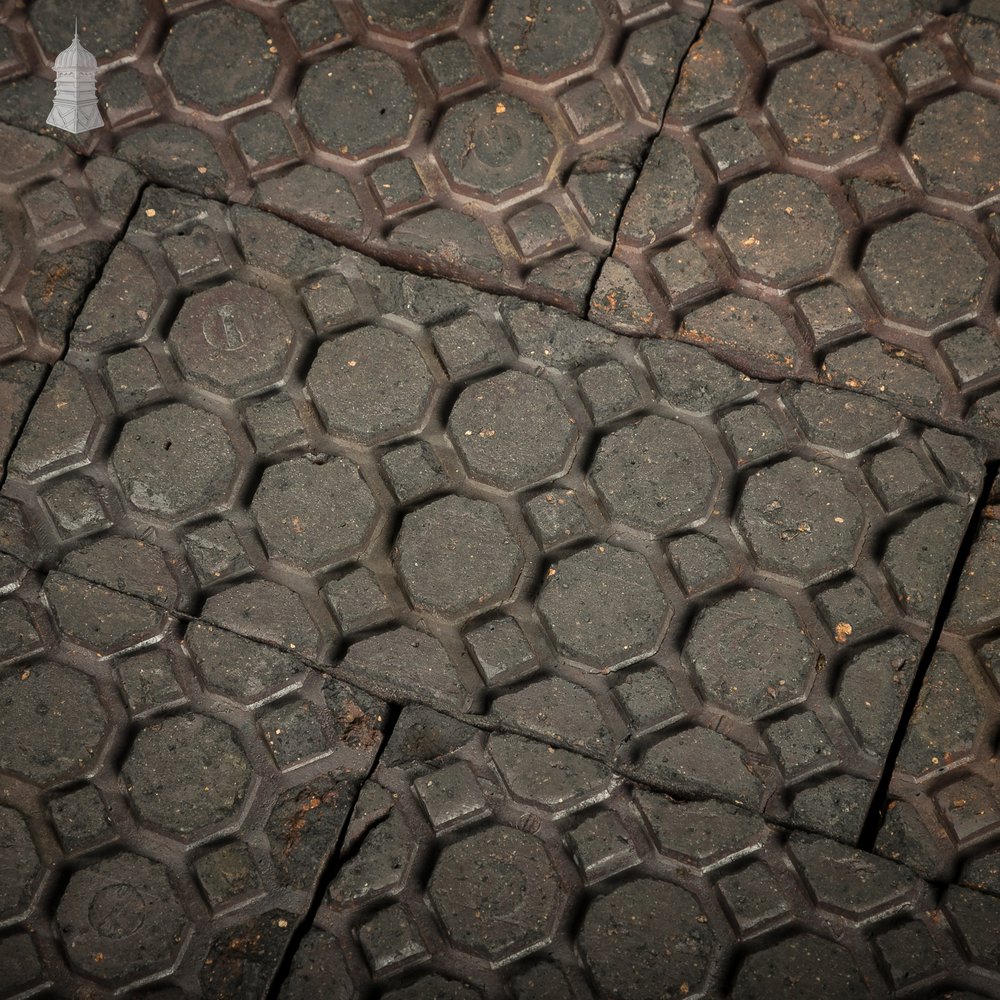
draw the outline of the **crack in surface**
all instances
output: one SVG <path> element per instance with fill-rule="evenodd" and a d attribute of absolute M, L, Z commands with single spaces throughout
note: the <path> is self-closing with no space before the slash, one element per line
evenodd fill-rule
<path fill-rule="evenodd" d="M 883 761 L 883 769 L 857 843 L 858 848 L 868 853 L 875 853 L 875 845 L 889 801 L 889 787 L 894 774 L 896 761 L 907 735 L 909 724 L 919 701 L 929 667 L 938 649 L 941 634 L 952 610 L 965 569 L 983 522 L 983 511 L 989 504 L 993 488 L 1000 470 L 1000 462 L 988 462 L 985 467 L 982 489 L 960 545 L 955 555 L 952 568 L 942 594 L 940 605 L 919 663 L 892 741 Z"/>

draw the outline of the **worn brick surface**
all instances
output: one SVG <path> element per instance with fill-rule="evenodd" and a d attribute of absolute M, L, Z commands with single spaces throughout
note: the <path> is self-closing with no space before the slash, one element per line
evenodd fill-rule
<path fill-rule="evenodd" d="M 970 441 L 905 419 L 885 401 L 808 384 L 756 382 L 691 345 L 625 339 L 556 310 L 394 271 L 316 239 L 264 213 L 151 188 L 76 323 L 66 361 L 57 365 L 18 442 L 3 494 L 37 534 L 36 548 L 21 556 L 50 571 L 46 596 L 66 635 L 103 654 L 120 651 L 159 633 L 158 608 L 185 614 L 321 664 L 335 676 L 395 702 L 416 701 L 580 751 L 668 791 L 732 800 L 769 816 L 850 842 L 858 835 L 980 486 L 981 454 Z M 212 286 L 169 265 L 191 246 L 211 248 Z M 275 720 L 272 750 L 280 761 L 310 756 L 313 736 L 288 744 Z M 220 783 L 234 803 L 245 793 L 235 758 Z M 155 311 L 122 309 L 122 288 L 162 303 Z M 117 594 L 92 620 L 79 603 L 108 587 Z M 212 686 L 238 691 L 240 671 L 234 663 Z M 200 727 L 222 761 L 225 731 Z M 129 538 L 154 548 L 135 565 Z M 69 518 L 65 509 L 86 499 L 87 516 Z M 142 756 L 157 758 L 157 739 L 147 737 Z"/>
<path fill-rule="evenodd" d="M 261 206 L 377 257 L 499 290 L 514 290 L 582 312 L 599 263 L 610 251 L 622 206 L 652 136 L 658 129 L 680 64 L 708 8 L 707 0 L 529 2 L 525 0 L 467 0 L 431 4 L 309 0 L 278 4 L 172 3 L 152 6 L 99 0 L 79 9 L 81 40 L 98 58 L 98 90 L 106 128 L 69 141 L 81 151 L 115 153 L 157 183 Z M 12 60 L 0 64 L 0 120 L 55 135 L 44 123 L 51 100 L 52 59 L 71 40 L 73 19 L 51 1 L 5 11 Z"/>
<path fill-rule="evenodd" d="M 102 156 L 83 163 L 56 141 L 6 125 L 0 127 L 0 140 L 5 152 L 0 161 L 0 479 L 26 413 L 52 364 L 65 350 L 68 329 L 126 222 L 140 189 L 140 176 L 127 164 Z"/>
<path fill-rule="evenodd" d="M 1000 622 L 1000 528 L 995 504 L 985 506 L 958 585 L 956 596 L 920 691 L 920 698 L 907 724 L 889 790 L 889 798 L 875 848 L 887 856 L 898 858 L 929 877 L 973 886 L 1000 896 L 1000 771 L 996 741 L 1000 665 L 997 627 Z"/>
<path fill-rule="evenodd" d="M 752 374 L 780 378 L 789 374 L 865 392 L 917 413 L 944 419 L 1000 447 L 1000 342 L 997 338 L 998 131 L 1000 80 L 991 52 L 1000 51 L 1000 20 L 989 4 L 971 5 L 969 12 L 944 18 L 912 0 L 872 4 L 783 0 L 777 3 L 717 3 L 687 60 L 663 122 L 623 214 L 613 256 L 604 264 L 590 304 L 589 317 L 623 333 L 671 337 L 700 345 Z"/>
<path fill-rule="evenodd" d="M 5 852 L 0 878 L 4 933 L 0 940 L 0 982 L 6 994 L 142 995 L 152 981 L 176 996 L 263 996 L 302 917 L 379 744 L 387 717 L 384 703 L 319 672 L 296 656 L 175 614 L 178 568 L 153 544 L 108 536 L 63 560 L 64 571 L 33 570 L 12 555 L 0 555 L 0 721 L 6 734 L 0 756 L 4 801 L 0 816 Z M 16 548 L 18 525 L 5 506 L 4 543 Z M 31 533 L 21 525 L 21 544 Z"/>
<path fill-rule="evenodd" d="M 553 746 L 507 734 L 488 735 L 423 708 L 404 708 L 372 780 L 365 786 L 349 825 L 343 857 L 279 994 L 285 1000 L 321 995 L 441 998 L 617 998 L 639 1000 L 669 997 L 795 998 L 820 989 L 843 998 L 966 998 L 996 996 L 1000 899 L 954 886 L 943 897 L 906 867 L 811 835 L 784 831 L 736 807 L 716 802 L 679 801 L 615 778 L 602 765 Z"/>

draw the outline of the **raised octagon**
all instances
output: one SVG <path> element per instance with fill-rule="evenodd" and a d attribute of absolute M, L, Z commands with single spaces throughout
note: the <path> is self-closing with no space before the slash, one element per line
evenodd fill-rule
<path fill-rule="evenodd" d="M 520 572 L 524 556 L 497 507 L 485 501 L 449 496 L 405 515 L 395 551 L 395 561 L 406 590 L 415 606 L 448 615 L 485 608 L 509 596 Z"/>
<path fill-rule="evenodd" d="M 745 484 L 736 509 L 735 522 L 762 569 L 809 583 L 851 567 L 855 560 L 857 547 L 865 533 L 867 522 L 859 502 L 846 487 L 839 472 L 825 465 L 795 457 L 752 473 Z"/>
<path fill-rule="evenodd" d="M 966 230 L 952 222 L 917 213 L 880 230 L 869 240 L 860 270 L 888 318 L 920 328 L 930 329 L 976 310 L 987 270 L 986 262 Z"/>
<path fill-rule="evenodd" d="M 753 719 L 769 714 L 803 698 L 807 693 L 816 669 L 818 653 L 803 631 L 790 605 L 782 598 L 761 590 L 740 590 L 699 612 L 684 646 L 683 656 L 696 673 L 700 686 L 709 700 L 742 717 Z"/>
<path fill-rule="evenodd" d="M 302 456 L 266 468 L 251 505 L 251 511 L 261 533 L 268 555 L 308 569 L 314 568 L 350 557 L 364 544 L 377 510 L 377 505 L 357 466 L 348 459 L 339 457 L 316 463 Z"/>
<path fill-rule="evenodd" d="M 106 719 L 92 681 L 79 671 L 54 663 L 45 662 L 11 670 L 0 681 L 0 728 L 4 735 L 0 743 L 0 769 L 17 774 L 36 784 L 45 784 L 56 778 L 69 777 L 86 768 L 93 759 L 105 733 Z"/>
<path fill-rule="evenodd" d="M 459 184 L 495 197 L 534 180 L 540 182 L 545 176 L 555 150 L 555 140 L 544 119 L 523 101 L 511 95 L 495 92 L 475 97 L 454 106 L 446 112 L 434 139 L 434 147 L 451 177 Z"/>
<path fill-rule="evenodd" d="M 185 301 L 169 333 L 168 343 L 182 371 L 191 382 L 227 396 L 237 397 L 249 391 L 265 387 L 281 377 L 295 335 L 291 323 L 277 299 L 266 291 L 233 281 L 196 294 Z"/>
<path fill-rule="evenodd" d="M 121 853 L 72 874 L 56 911 L 56 923 L 71 963 L 81 971 L 103 981 L 131 978 L 169 965 L 181 945 L 186 921 L 183 910 L 163 865 L 132 853 Z"/>
<path fill-rule="evenodd" d="M 697 522 L 705 517 L 712 500 L 718 478 L 718 471 L 708 451 L 697 432 L 686 424 L 657 415 L 643 417 L 633 425 L 614 432 L 602 441 L 594 460 L 590 478 L 611 519 L 656 533 L 672 531 Z"/>
<path fill-rule="evenodd" d="M 562 472 L 577 436 L 573 422 L 551 383 L 542 378 L 517 371 L 509 371 L 466 387 L 456 402 L 448 422 L 448 432 L 470 475 L 505 490 L 513 490 L 554 477 Z"/>
<path fill-rule="evenodd" d="M 538 610 L 562 654 L 599 669 L 614 669 L 647 656 L 655 651 L 669 614 L 668 604 L 646 560 L 639 554 L 606 544 L 596 544 L 559 561 L 545 581 L 537 603 Z"/>
<path fill-rule="evenodd" d="M 175 833 L 186 834 L 231 818 L 241 803 L 251 780 L 251 769 L 231 729 L 224 723 L 198 714 L 188 713 L 151 723 L 140 731 L 128 753 L 122 768 L 128 792 L 142 821 Z"/>
<path fill-rule="evenodd" d="M 428 884 L 428 896 L 449 937 L 457 946 L 495 961 L 547 941 L 564 903 L 563 891 L 556 873 L 540 841 L 524 832 L 504 826 L 491 826 L 445 848 L 438 859 Z"/>
<path fill-rule="evenodd" d="M 167 518 L 177 518 L 218 505 L 229 491 L 237 466 L 236 456 L 222 421 L 213 414 L 178 403 L 149 412 L 126 423 L 112 454 L 111 463 L 129 501 L 138 509 L 146 513 Z"/>
<path fill-rule="evenodd" d="M 429 401 L 433 381 L 425 362 L 411 339 L 402 333 L 380 327 L 366 326 L 322 343 L 308 373 L 307 383 L 322 420 L 331 434 L 342 434 L 369 443 L 388 439 L 419 426 Z"/>

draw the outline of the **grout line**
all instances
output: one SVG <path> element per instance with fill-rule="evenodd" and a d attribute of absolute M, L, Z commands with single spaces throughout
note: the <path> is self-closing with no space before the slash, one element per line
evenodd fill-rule
<path fill-rule="evenodd" d="M 857 847 L 868 853 L 874 853 L 875 844 L 889 801 L 889 791 L 897 759 L 908 731 L 908 727 L 919 700 L 930 664 L 935 656 L 942 631 L 950 614 L 974 544 L 978 537 L 983 518 L 983 510 L 988 504 L 1000 470 L 1000 462 L 989 462 L 985 467 L 982 488 L 964 536 L 955 556 L 951 572 L 945 585 L 937 613 L 902 711 L 891 745 L 883 760 L 883 770 L 857 842 Z"/>

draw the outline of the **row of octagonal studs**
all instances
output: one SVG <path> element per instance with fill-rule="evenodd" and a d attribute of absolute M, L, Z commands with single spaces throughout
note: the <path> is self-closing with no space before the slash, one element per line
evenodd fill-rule
<path fill-rule="evenodd" d="M 859 147 L 877 140 L 886 106 L 874 76 L 862 62 L 838 52 L 826 51 L 780 69 L 765 104 L 790 153 L 827 162 L 857 155 Z M 377 51 L 351 48 L 309 68 L 299 92 L 303 115 L 316 140 L 338 154 L 355 157 L 407 143 L 414 118 L 414 97 L 398 66 L 390 57 Z M 460 185 L 496 196 L 545 172 L 553 150 L 551 130 L 539 114 L 514 96 L 478 95 L 447 110 L 436 139 L 445 174 Z M 947 139 L 955 121 L 979 121 L 981 142 L 990 142 L 1000 131 L 1000 104 L 975 93 L 948 94 L 920 111 L 905 138 L 915 165 L 933 193 L 979 203 L 993 194 L 995 186 L 971 161 L 956 168 Z M 853 109 L 849 128 L 834 116 L 825 129 L 812 121 L 807 129 L 801 120 L 800 95 L 828 84 L 826 92 L 840 91 Z M 561 42 L 558 53 L 575 65 L 592 53 L 600 32 L 599 20 L 590 2 L 578 5 L 573 24 L 578 27 L 588 13 L 595 22 L 584 47 L 574 52 Z M 168 50 L 201 19 L 254 18 L 241 12 L 209 11 L 182 21 L 172 35 Z M 507 71 L 516 74 L 533 47 L 519 46 L 504 59 L 504 33 L 492 39 Z M 484 156 L 458 154 L 471 127 L 481 131 L 474 145 Z M 309 107 L 323 110 L 314 114 L 335 130 L 326 136 L 310 120 Z M 375 102 L 360 115 L 356 103 L 370 98 Z M 258 24 L 262 52 L 267 43 Z M 350 101 L 350 115 L 339 103 Z M 985 155 L 980 159 L 987 163 L 996 158 Z"/>
<path fill-rule="evenodd" d="M 468 386 L 459 397 L 449 419 L 449 435 L 471 478 L 510 491 L 543 483 L 564 472 L 579 433 L 550 381 L 518 371 L 507 371 Z M 689 425 L 651 414 L 630 427 L 614 431 L 600 443 L 589 478 L 611 518 L 644 532 L 666 534 L 699 523 L 707 515 L 720 474 L 699 435 Z M 250 505 L 271 556 L 309 570 L 356 556 L 374 521 L 377 504 L 354 463 L 342 457 L 319 462 L 300 456 L 267 467 Z M 222 422 L 215 416 L 176 402 L 127 422 L 110 459 L 130 501 L 141 510 L 173 521 L 211 506 L 225 495 L 238 465 Z M 407 433 L 420 423 L 430 395 L 432 378 L 411 339 L 395 331 L 368 326 L 323 343 L 307 379 L 326 425 L 353 435 Z M 377 395 L 375 385 L 362 384 L 363 409 L 336 410 L 345 399 L 360 398 L 354 372 L 371 364 L 363 360 L 375 339 L 385 342 L 378 355 L 393 354 L 400 377 L 396 389 Z M 750 480 L 755 502 L 765 502 L 765 494 L 816 479 L 787 462 L 782 472 L 763 471 Z M 845 515 L 836 534 L 851 531 L 851 550 L 864 518 L 833 470 L 817 466 Z M 828 572 L 828 555 L 792 574 L 806 581 Z M 782 572 L 766 545 L 750 536 L 747 540 L 768 569 Z M 631 465 L 639 471 L 639 480 L 626 489 L 614 469 Z M 337 516 L 322 517 L 314 497 L 336 498 Z M 198 375 L 185 352 L 184 328 L 175 346 L 189 375 Z M 216 390 L 225 372 L 225 358 L 209 379 Z M 338 411 L 362 422 L 338 427 Z M 228 285 L 201 294 L 212 299 Z M 279 335 L 276 355 L 288 349 Z M 796 482 L 767 482 L 771 477 L 790 478 Z"/>

